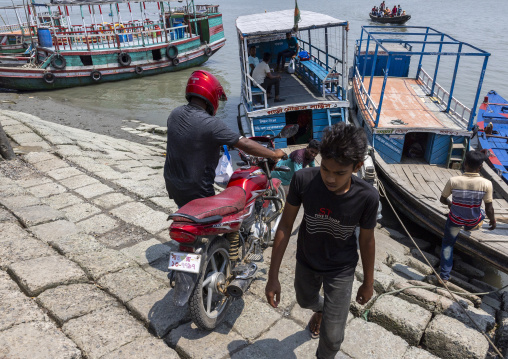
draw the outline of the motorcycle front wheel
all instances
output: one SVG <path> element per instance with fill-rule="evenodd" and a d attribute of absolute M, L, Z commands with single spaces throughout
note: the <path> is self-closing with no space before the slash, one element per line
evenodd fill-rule
<path fill-rule="evenodd" d="M 266 224 L 268 228 L 263 240 L 264 244 L 269 246 L 273 245 L 276 230 L 280 222 L 282 216 L 281 212 L 274 220 Z M 267 218 L 269 218 L 278 210 L 273 200 L 266 209 L 265 216 Z M 282 201 L 284 207 L 286 200 L 286 195 L 283 186 L 281 185 L 278 190 L 276 197 Z"/>
<path fill-rule="evenodd" d="M 213 330 L 221 323 L 225 316 L 228 308 L 231 303 L 231 298 L 225 295 L 225 287 L 226 279 L 230 276 L 231 266 L 229 258 L 229 241 L 223 237 L 218 237 L 208 248 L 206 259 L 206 263 L 203 263 L 198 282 L 190 298 L 189 303 L 191 317 L 193 321 L 200 329 L 209 330 Z"/>

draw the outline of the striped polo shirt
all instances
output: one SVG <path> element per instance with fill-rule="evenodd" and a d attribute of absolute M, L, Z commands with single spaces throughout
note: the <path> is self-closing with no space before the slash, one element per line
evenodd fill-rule
<path fill-rule="evenodd" d="M 452 195 L 452 205 L 449 214 L 449 219 L 455 224 L 461 226 L 473 227 L 482 221 L 482 210 L 481 208 L 482 200 L 486 203 L 491 203 L 493 200 L 493 190 L 492 183 L 488 180 L 482 177 L 477 173 L 466 172 L 463 175 L 450 178 L 444 188 L 442 196 L 446 198 Z"/>

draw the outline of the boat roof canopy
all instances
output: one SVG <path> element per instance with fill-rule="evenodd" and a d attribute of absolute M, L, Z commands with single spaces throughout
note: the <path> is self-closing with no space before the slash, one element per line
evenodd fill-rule
<path fill-rule="evenodd" d="M 123 3 L 136 2 L 136 3 L 143 2 L 161 2 L 157 0 L 141 0 L 143 1 L 135 0 L 51 0 L 50 3 L 41 5 L 99 5 L 119 3 Z M 40 4 L 35 4 L 38 5 Z"/>
<path fill-rule="evenodd" d="M 271 35 L 275 33 L 283 33 L 292 32 L 294 25 L 294 9 L 248 15 L 238 17 L 236 21 L 236 25 L 239 32 L 244 36 L 256 36 Z M 347 21 L 337 19 L 327 15 L 309 11 L 300 11 L 301 20 L 298 24 L 298 29 L 303 30 L 328 27 L 341 26 L 347 26 Z"/>

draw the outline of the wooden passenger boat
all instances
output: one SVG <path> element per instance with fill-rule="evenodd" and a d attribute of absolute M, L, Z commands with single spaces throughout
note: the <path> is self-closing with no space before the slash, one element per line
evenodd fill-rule
<path fill-rule="evenodd" d="M 508 101 L 494 91 L 490 91 L 485 98 L 479 109 L 477 120 L 478 132 L 478 144 L 480 149 L 484 149 L 488 151 L 488 161 L 498 175 L 508 184 Z"/>
<path fill-rule="evenodd" d="M 403 32 L 394 32 L 401 27 L 363 26 L 361 39 L 356 42 L 354 69 L 352 121 L 364 129 L 375 152 L 375 164 L 379 175 L 389 195 L 403 214 L 409 217 L 416 223 L 440 236 L 443 234 L 448 208 L 439 201 L 442 190 L 449 178 L 461 174 L 460 169 L 465 153 L 469 149 L 478 101 L 489 53 L 430 28 L 416 27 L 406 27 Z M 508 192 L 495 186 L 494 208 L 498 225 L 496 230 L 490 231 L 486 222 L 479 231 L 460 231 L 457 247 L 494 265 L 504 272 L 508 272 Z M 460 57 L 476 56 L 484 59 L 473 107 L 469 109 L 456 99 L 453 94 Z M 450 89 L 446 90 L 435 81 L 441 56 L 456 56 L 456 61 Z M 422 67 L 422 57 L 438 55 L 432 78 Z M 428 42 L 439 46 L 439 52 L 424 50 Z M 411 67 L 415 75 L 410 75 L 410 65 L 415 56 L 418 62 Z"/>
<path fill-rule="evenodd" d="M 36 26 L 30 27 L 32 36 L 37 36 L 36 55 L 29 66 L 0 67 L 0 87 L 18 90 L 50 90 L 122 80 L 180 70 L 202 64 L 225 44 L 222 16 L 218 9 L 219 5 L 196 5 L 190 0 L 186 6 L 167 7 L 168 2 L 148 1 L 134 3 L 129 0 L 107 1 L 98 2 L 91 0 L 53 0 L 46 5 L 50 27 L 42 24 L 40 13 L 40 4 L 28 6 L 36 22 Z M 54 20 L 54 14 L 61 14 L 66 21 L 58 22 Z M 80 25 L 75 25 L 76 21 L 76 13 L 81 14 Z M 72 6 L 77 8 L 72 17 Z M 149 18 L 153 13 L 157 14 L 155 18 Z"/>
<path fill-rule="evenodd" d="M 11 21 L 12 17 L 16 19 L 15 23 L 0 25 L 0 55 L 19 55 L 27 51 L 32 41 L 29 25 L 29 21 L 22 21 L 22 15 L 24 12 L 24 7 L 20 5 L 0 7 L 0 11 L 5 14 L 7 21 Z M 10 17 L 6 16 L 10 13 Z"/>
<path fill-rule="evenodd" d="M 310 56 L 309 61 L 297 61 L 295 74 L 281 73 L 280 95 L 286 101 L 277 103 L 267 97 L 266 90 L 249 75 L 248 51 L 251 46 L 256 46 L 256 56 L 261 59 L 264 52 L 271 52 L 272 56 L 270 66 L 275 67 L 278 52 L 287 48 L 285 34 L 293 31 L 294 21 L 294 10 L 285 10 L 244 16 L 240 16 L 236 21 L 238 40 L 240 52 L 240 64 L 242 77 L 241 94 L 241 102 L 238 107 L 238 125 L 241 133 L 247 136 L 262 136 L 268 133 L 276 133 L 289 124 L 299 124 L 300 128 L 296 136 L 289 139 L 276 139 L 276 147 L 291 150 L 302 144 L 308 143 L 310 139 L 320 139 L 324 128 L 340 121 L 345 121 L 348 114 L 349 101 L 347 91 L 347 21 L 337 19 L 330 16 L 309 11 L 301 11 L 301 20 L 295 33 L 301 50 L 307 51 Z M 322 49 L 316 45 L 327 43 Z"/>
<path fill-rule="evenodd" d="M 382 17 L 375 16 L 371 13 L 369 14 L 371 21 L 380 23 L 397 24 L 403 24 L 407 22 L 411 17 L 411 15 L 406 15 L 396 16 L 390 17 L 392 16 Z"/>

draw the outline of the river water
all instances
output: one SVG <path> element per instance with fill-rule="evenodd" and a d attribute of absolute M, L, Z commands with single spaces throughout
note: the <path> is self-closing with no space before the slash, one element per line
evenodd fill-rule
<path fill-rule="evenodd" d="M 410 0 L 399 4 L 413 17 L 406 25 L 431 27 L 455 38 L 469 43 L 491 53 L 481 93 L 482 97 L 488 90 L 496 90 L 503 96 L 508 97 L 508 64 L 508 23 L 505 18 L 508 11 L 508 0 L 485 0 L 481 2 L 470 0 Z M 193 69 L 173 73 L 114 83 L 106 83 L 101 85 L 29 94 L 41 100 L 49 99 L 85 111 L 98 112 L 102 117 L 110 115 L 128 120 L 135 119 L 158 125 L 165 125 L 169 112 L 176 107 L 185 103 L 184 90 L 187 79 Z M 240 71 L 235 23 L 237 16 L 270 11 L 289 9 L 294 7 L 294 0 L 259 0 L 255 1 L 235 0 L 214 0 L 213 4 L 219 4 L 222 13 L 227 44 L 202 67 L 215 74 L 220 80 L 228 95 L 228 102 L 220 108 L 217 116 L 224 120 L 231 128 L 236 129 L 236 107 L 240 100 Z M 380 5 L 369 0 L 299 0 L 299 9 L 324 13 L 350 22 L 348 59 L 351 66 L 353 57 L 354 41 L 359 38 L 362 25 L 377 25 L 369 20 L 368 14 L 373 5 Z M 478 84 L 482 60 L 462 57 L 460 61 L 458 78 L 454 94 L 461 102 L 471 107 Z M 438 78 L 438 82 L 448 89 L 455 58 L 442 59 Z M 495 286 L 508 285 L 508 276 L 489 268 L 486 280 Z M 424 68 L 431 72 L 435 58 L 428 63 L 424 62 Z M 7 6 L 12 3 L 7 0 L 0 0 L 0 6 Z M 387 2 L 389 8 L 400 3 Z"/>

